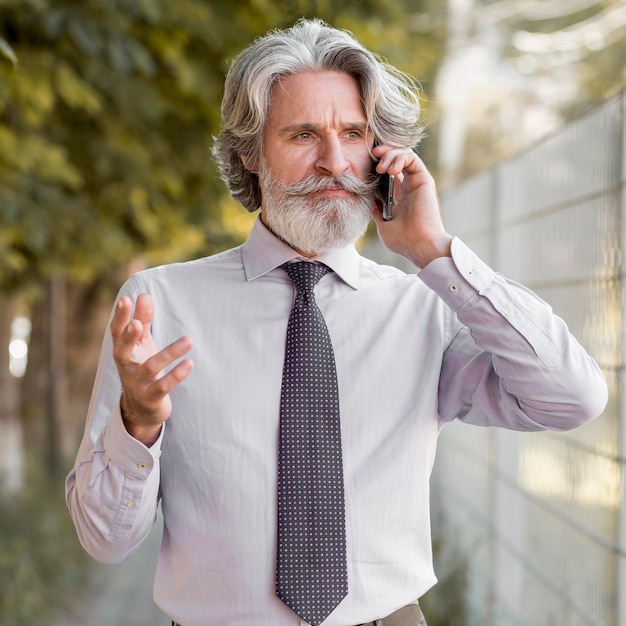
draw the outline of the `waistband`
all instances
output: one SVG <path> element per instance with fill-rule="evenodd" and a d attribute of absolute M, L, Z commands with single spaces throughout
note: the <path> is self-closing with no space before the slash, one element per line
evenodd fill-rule
<path fill-rule="evenodd" d="M 375 620 L 364 624 L 356 625 L 357 626 L 427 626 L 423 615 L 419 605 L 416 603 L 405 606 L 384 618 Z M 172 620 L 172 626 L 182 626 L 173 621 Z"/>
<path fill-rule="evenodd" d="M 425 620 L 419 605 L 416 603 L 405 606 L 386 617 L 382 619 L 375 620 L 358 626 L 426 626 Z"/>

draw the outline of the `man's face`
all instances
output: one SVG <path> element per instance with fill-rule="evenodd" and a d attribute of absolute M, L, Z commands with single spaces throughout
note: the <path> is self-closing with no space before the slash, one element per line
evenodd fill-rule
<path fill-rule="evenodd" d="M 355 79 L 345 73 L 333 72 L 312 72 L 288 76 L 277 82 L 273 89 L 269 122 L 264 134 L 263 154 L 258 172 L 262 195 L 262 219 L 270 229 L 300 252 L 313 255 L 327 249 L 352 243 L 362 235 L 370 218 L 374 202 L 374 185 L 372 179 L 371 141 L 367 132 L 366 118 Z"/>

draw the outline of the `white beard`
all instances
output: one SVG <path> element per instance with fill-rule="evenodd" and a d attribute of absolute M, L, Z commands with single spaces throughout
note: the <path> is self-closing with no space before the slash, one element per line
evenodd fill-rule
<path fill-rule="evenodd" d="M 263 216 L 265 225 L 276 235 L 296 250 L 310 254 L 318 254 L 330 249 L 342 247 L 356 242 L 366 231 L 374 205 L 375 181 L 364 182 L 352 176 L 342 176 L 335 178 L 319 175 L 313 175 L 297 183 L 286 185 L 277 180 L 262 162 L 259 172 L 260 183 L 264 206 Z M 342 198 L 329 198 L 312 195 L 332 186 L 338 186 L 352 193 L 352 197 Z"/>

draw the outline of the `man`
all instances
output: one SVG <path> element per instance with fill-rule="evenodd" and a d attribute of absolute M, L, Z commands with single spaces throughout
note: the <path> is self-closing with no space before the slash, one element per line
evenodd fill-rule
<path fill-rule="evenodd" d="M 215 150 L 223 176 L 235 198 L 261 215 L 244 245 L 210 258 L 147 270 L 132 277 L 122 289 L 104 345 L 83 441 L 67 484 L 67 501 L 83 546 L 99 561 L 118 562 L 134 550 L 149 533 L 160 501 L 164 518 L 164 537 L 155 581 L 155 600 L 173 622 L 185 626 L 286 626 L 309 623 L 330 626 L 373 624 L 404 626 L 424 624 L 417 601 L 435 582 L 430 543 L 429 480 L 439 429 L 452 419 L 525 431 L 572 429 L 602 412 L 607 392 L 602 373 L 544 301 L 492 271 L 443 227 L 434 181 L 413 149 L 421 137 L 417 96 L 411 80 L 381 62 L 347 34 L 315 21 L 301 21 L 289 30 L 273 32 L 255 42 L 234 61 L 226 81 L 222 129 Z M 382 243 L 422 268 L 418 277 L 362 259 L 353 247 L 373 215 Z M 383 222 L 375 192 L 375 178 L 386 173 L 396 178 L 394 218 Z M 291 376 L 315 376 L 319 361 L 327 391 L 310 393 L 303 402 L 286 380 Z M 333 465 L 323 489 L 287 486 L 291 467 L 311 477 Z M 290 336 L 291 315 L 306 308 L 323 325 Z M 323 347 L 301 368 L 298 344 L 308 333 Z M 314 294 L 303 295 L 295 267 L 318 273 Z M 308 497 L 333 501 L 320 517 L 312 504 L 303 515 L 297 504 Z M 307 413 L 303 423 L 287 433 L 293 411 Z M 288 530 L 294 518 L 304 531 Z M 308 445 L 311 436 L 324 451 Z M 321 468 L 306 465 L 313 456 Z"/>

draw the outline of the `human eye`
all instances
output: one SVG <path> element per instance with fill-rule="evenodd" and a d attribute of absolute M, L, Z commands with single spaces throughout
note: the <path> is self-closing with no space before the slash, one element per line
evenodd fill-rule
<path fill-rule="evenodd" d="M 301 126 L 301 127 L 293 129 L 291 134 L 292 140 L 298 142 L 303 143 L 307 143 L 312 141 L 316 138 L 316 133 L 315 129 L 309 127 Z"/>
<path fill-rule="evenodd" d="M 361 140 L 364 136 L 364 132 L 360 129 L 348 129 L 345 134 L 346 138 L 350 140 L 355 141 Z"/>

